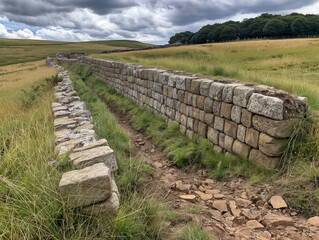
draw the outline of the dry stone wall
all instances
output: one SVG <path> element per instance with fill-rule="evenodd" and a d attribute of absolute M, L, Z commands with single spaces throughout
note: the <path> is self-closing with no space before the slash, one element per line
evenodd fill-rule
<path fill-rule="evenodd" d="M 130 64 L 102 59 L 96 59 L 86 56 L 80 56 L 76 62 L 73 58 L 72 62 L 83 66 L 90 67 L 96 76 L 118 92 L 131 99 L 140 105 L 152 110 L 157 114 L 165 117 L 168 122 L 175 122 L 179 124 L 181 130 L 189 137 L 200 136 L 209 140 L 215 151 L 232 153 L 243 158 L 247 158 L 273 169 L 277 164 L 286 147 L 289 138 L 297 121 L 305 116 L 308 108 L 307 99 L 303 97 L 295 97 L 286 92 L 262 85 L 245 84 L 234 81 L 224 81 L 202 78 L 176 71 L 167 71 L 156 68 L 150 69 Z M 58 60 L 64 63 L 70 63 L 69 59 L 63 55 L 59 55 Z"/>
<path fill-rule="evenodd" d="M 114 179 L 113 173 L 117 170 L 117 166 L 114 151 L 110 148 L 106 139 L 99 139 L 95 132 L 91 114 L 85 107 L 85 103 L 81 101 L 73 87 L 67 71 L 63 68 L 55 64 L 54 60 L 48 57 L 47 60 L 48 65 L 57 68 L 59 72 L 58 76 L 63 79 L 55 89 L 55 95 L 57 102 L 52 102 L 52 108 L 54 115 L 54 124 L 56 140 L 55 143 L 55 150 L 60 155 L 69 154 L 70 162 L 75 170 L 64 173 L 59 184 L 59 190 L 62 198 L 70 208 L 81 208 L 83 212 L 101 217 L 109 217 L 115 215 L 119 208 L 119 194 L 117 186 Z"/>

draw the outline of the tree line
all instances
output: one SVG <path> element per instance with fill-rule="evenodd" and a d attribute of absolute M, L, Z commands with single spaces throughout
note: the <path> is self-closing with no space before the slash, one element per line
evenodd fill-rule
<path fill-rule="evenodd" d="M 201 28 L 198 32 L 194 33 L 189 31 L 177 33 L 169 39 L 169 44 L 194 44 L 216 42 L 220 42 L 236 40 L 267 38 L 284 38 L 307 37 L 319 36 L 319 15 L 309 14 L 304 15 L 297 13 L 293 13 L 285 16 L 268 14 L 269 13 L 264 13 L 259 16 L 254 18 L 247 18 L 240 22 L 238 21 L 229 21 L 222 23 L 218 23 L 211 25 L 207 25 Z"/>

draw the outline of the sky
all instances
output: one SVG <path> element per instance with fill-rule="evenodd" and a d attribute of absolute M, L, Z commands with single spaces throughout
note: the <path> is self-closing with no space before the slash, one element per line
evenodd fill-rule
<path fill-rule="evenodd" d="M 254 17 L 266 12 L 273 14 L 288 14 L 294 12 L 306 14 L 319 14 L 319 0 L 0 0 L 0 38 L 33 39 L 67 41 L 86 41 L 127 39 L 156 44 L 164 44 L 168 42 L 169 38 L 177 32 L 188 31 L 196 32 L 204 25 L 231 20 L 240 21 L 246 18 Z"/>

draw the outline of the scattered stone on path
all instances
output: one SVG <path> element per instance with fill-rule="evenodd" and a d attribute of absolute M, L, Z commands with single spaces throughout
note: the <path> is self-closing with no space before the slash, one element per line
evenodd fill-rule
<path fill-rule="evenodd" d="M 270 200 L 269 201 L 269 202 L 275 210 L 276 209 L 287 208 L 287 205 L 283 198 L 281 196 L 275 195 L 277 196 L 272 196 Z"/>
<path fill-rule="evenodd" d="M 235 239 L 250 239 L 252 230 L 251 229 L 247 227 L 242 227 L 244 228 L 241 228 L 235 232 Z"/>
<path fill-rule="evenodd" d="M 180 180 L 179 180 L 175 182 L 174 186 L 175 190 L 186 193 L 187 194 L 189 193 L 191 188 L 191 184 L 185 184 Z"/>
<path fill-rule="evenodd" d="M 195 193 L 199 195 L 200 198 L 204 201 L 206 201 L 212 199 L 213 195 L 211 194 L 207 194 L 200 191 L 195 191 Z"/>
<path fill-rule="evenodd" d="M 247 227 L 251 229 L 261 230 L 264 229 L 264 226 L 256 220 L 249 220 L 246 224 Z"/>
<path fill-rule="evenodd" d="M 292 226 L 293 224 L 293 219 L 289 217 L 278 215 L 271 213 L 267 213 L 267 214 L 262 221 L 262 224 L 266 226 L 266 227 L 270 227 L 287 226 Z"/>
<path fill-rule="evenodd" d="M 197 201 L 196 200 L 196 196 L 191 194 L 189 195 L 180 195 L 179 198 L 181 198 L 181 199 L 193 202 Z"/>
<path fill-rule="evenodd" d="M 214 194 L 214 198 L 217 199 L 221 199 L 225 198 L 225 195 L 219 193 L 215 193 L 217 194 Z"/>
<path fill-rule="evenodd" d="M 215 183 L 216 182 L 212 179 L 207 178 L 205 181 L 202 182 L 206 185 L 214 185 Z"/>
<path fill-rule="evenodd" d="M 234 217 L 238 217 L 240 216 L 240 212 L 241 212 L 238 208 L 237 210 L 236 202 L 232 200 L 229 201 L 229 206 L 231 213 Z"/>
<path fill-rule="evenodd" d="M 158 169 L 158 168 L 162 168 L 163 166 L 163 164 L 159 162 L 156 161 L 152 163 L 153 166 Z"/>
<path fill-rule="evenodd" d="M 319 217 L 317 216 L 316 216 L 309 218 L 307 221 L 307 223 L 311 225 L 318 226 L 319 228 Z"/>
<path fill-rule="evenodd" d="M 212 194 L 216 194 L 220 193 L 220 190 L 216 189 L 210 190 L 212 189 L 209 189 L 205 191 L 205 193 Z"/>
<path fill-rule="evenodd" d="M 220 211 L 221 213 L 226 212 L 228 211 L 227 206 L 227 204 L 226 200 L 216 200 L 213 202 L 213 206 L 212 204 L 213 208 L 214 208 Z"/>
<path fill-rule="evenodd" d="M 248 200 L 241 198 L 235 197 L 235 200 L 238 206 L 246 208 L 252 203 L 250 200 Z"/>

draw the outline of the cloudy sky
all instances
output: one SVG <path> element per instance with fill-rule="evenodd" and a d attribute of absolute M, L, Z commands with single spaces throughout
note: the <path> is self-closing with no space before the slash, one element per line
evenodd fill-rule
<path fill-rule="evenodd" d="M 74 41 L 128 39 L 157 44 L 166 44 L 171 36 L 177 32 L 189 30 L 195 32 L 205 25 L 230 20 L 241 20 L 245 18 L 257 16 L 261 13 L 287 14 L 293 12 L 319 14 L 319 0 L 0 0 L 0 38 L 42 39 L 49 40 Z"/>

